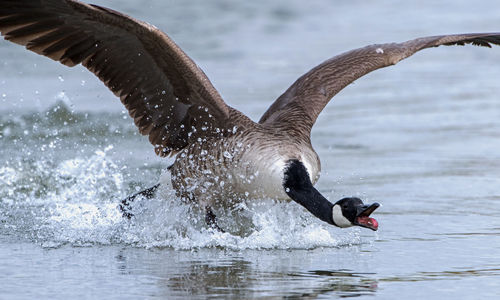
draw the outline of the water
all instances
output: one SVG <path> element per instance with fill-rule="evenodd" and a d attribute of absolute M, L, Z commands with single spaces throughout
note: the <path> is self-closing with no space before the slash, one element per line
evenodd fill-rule
<path fill-rule="evenodd" d="M 171 189 L 162 191 L 165 198 L 139 202 L 137 218 L 130 221 L 122 220 L 115 204 L 123 197 L 154 184 L 171 161 L 156 157 L 146 138 L 140 135 L 119 102 L 101 83 L 81 67 L 70 69 L 2 41 L 0 50 L 0 299 L 57 298 L 215 298 L 288 297 L 321 298 L 366 296 L 390 299 L 400 298 L 459 299 L 496 298 L 500 297 L 500 133 L 499 71 L 500 48 L 444 47 L 424 51 L 396 66 L 372 73 L 342 91 L 320 116 L 313 130 L 313 145 L 321 158 L 323 171 L 317 186 L 331 201 L 351 194 L 384 205 L 374 213 L 381 226 L 377 233 L 357 228 L 341 229 L 324 226 L 294 203 L 273 203 L 263 199 L 220 218 L 227 226 L 239 222 L 252 225 L 239 235 L 211 232 L 196 222 L 200 216 L 188 206 L 176 202 Z M 149 1 L 139 6 L 133 1 L 100 1 L 93 2 L 111 7 L 147 21 L 168 32 L 205 71 L 226 101 L 255 119 L 301 74 L 325 59 L 343 51 L 373 43 L 401 41 L 420 36 L 461 32 L 498 31 L 497 1 L 422 1 L 402 4 L 395 1 L 304 2 L 288 1 L 234 3 L 230 1 Z"/>

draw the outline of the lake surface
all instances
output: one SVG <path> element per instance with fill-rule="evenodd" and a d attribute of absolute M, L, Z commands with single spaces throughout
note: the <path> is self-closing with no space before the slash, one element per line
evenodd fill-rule
<path fill-rule="evenodd" d="M 296 203 L 276 203 L 262 199 L 235 212 L 252 223 L 245 235 L 211 232 L 198 224 L 199 217 L 187 206 L 179 203 L 168 188 L 163 191 L 164 198 L 140 202 L 140 212 L 130 221 L 122 219 L 116 205 L 121 198 L 155 184 L 172 160 L 157 158 L 146 138 L 140 136 L 118 99 L 81 66 L 71 69 L 0 40 L 0 299 L 67 298 L 149 299 L 160 298 L 293 298 L 378 297 L 382 299 L 499 299 L 500 288 L 500 47 L 443 47 L 423 51 L 395 66 L 371 73 L 343 90 L 323 111 L 314 128 L 311 140 L 322 161 L 322 175 L 316 187 L 332 201 L 352 195 L 383 204 L 374 214 L 381 226 L 378 232 L 358 228 L 342 229 L 330 227 L 314 219 Z M 94 0 L 96 4 L 105 5 L 151 23 L 165 31 L 202 67 L 226 101 L 256 121 L 269 105 L 300 75 L 330 56 L 367 44 L 407 40 L 419 36 L 466 32 L 499 31 L 499 1 L 421 1 L 403 4 L 398 1 L 244 1 L 147 1 L 143 2 Z M 228 214 L 221 222 L 236 222 Z"/>

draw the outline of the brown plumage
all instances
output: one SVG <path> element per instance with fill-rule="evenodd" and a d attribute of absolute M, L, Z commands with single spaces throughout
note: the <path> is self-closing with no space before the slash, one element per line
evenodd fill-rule
<path fill-rule="evenodd" d="M 101 79 L 112 92 L 120 98 L 143 135 L 148 135 L 158 154 L 164 156 L 175 153 L 186 147 L 190 140 L 209 134 L 225 134 L 225 130 L 234 126 L 232 120 L 236 117 L 245 118 L 242 114 L 227 106 L 205 75 L 197 66 L 169 37 L 153 26 L 137 20 L 110 9 L 70 0 L 1 0 L 0 5 L 0 30 L 5 39 L 25 46 L 30 50 L 72 67 L 80 63 Z M 216 128 L 223 131 L 216 133 Z"/>
<path fill-rule="evenodd" d="M 307 123 L 306 127 L 310 130 L 322 110 L 326 106 L 330 99 L 345 87 L 357 79 L 377 69 L 393 65 L 423 49 L 445 45 L 459 45 L 470 44 L 489 47 L 493 44 L 500 45 L 500 33 L 477 33 L 473 34 L 444 35 L 419 38 L 400 43 L 375 44 L 346 52 L 327 60 L 303 75 L 276 100 L 260 119 L 259 123 L 266 124 L 292 124 L 299 116 Z"/>
<path fill-rule="evenodd" d="M 172 169 L 174 185 L 181 195 L 196 197 L 207 193 L 206 189 L 190 188 L 193 183 L 186 179 L 195 180 L 197 185 L 217 186 L 219 196 L 222 191 L 247 191 L 258 183 L 262 185 L 262 195 L 286 197 L 281 182 L 286 161 L 293 159 L 303 161 L 313 183 L 317 180 L 320 167 L 319 160 L 310 143 L 310 131 L 319 114 L 333 96 L 353 81 L 374 70 L 395 64 L 422 49 L 444 45 L 459 45 L 470 44 L 489 47 L 500 44 L 500 33 L 485 33 L 448 35 L 419 38 L 405 42 L 373 45 L 343 53 L 320 64 L 302 76 L 272 104 L 257 123 L 226 104 L 199 67 L 165 34 L 155 27 L 110 9 L 73 0 L 0 0 L 0 31 L 5 39 L 24 46 L 28 49 L 71 67 L 80 63 L 99 77 L 111 91 L 120 98 L 142 134 L 148 136 L 158 155 L 165 156 L 180 152 Z M 247 178 L 259 173 L 260 180 Z M 223 179 L 224 183 L 213 182 L 215 177 Z"/>

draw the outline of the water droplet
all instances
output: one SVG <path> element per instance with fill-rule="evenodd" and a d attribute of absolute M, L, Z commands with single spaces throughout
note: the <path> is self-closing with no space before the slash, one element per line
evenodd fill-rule
<path fill-rule="evenodd" d="M 233 158 L 233 157 L 228 151 L 224 151 L 223 156 L 229 159 Z"/>

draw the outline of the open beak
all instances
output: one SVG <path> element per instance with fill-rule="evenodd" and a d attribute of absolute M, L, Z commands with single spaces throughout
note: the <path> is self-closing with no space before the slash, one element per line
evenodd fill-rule
<path fill-rule="evenodd" d="M 368 217 L 381 205 L 377 203 L 372 203 L 374 204 L 368 205 L 359 206 L 357 210 L 357 213 L 354 224 L 355 225 L 371 229 L 375 231 L 378 229 L 378 222 L 373 218 Z"/>

